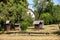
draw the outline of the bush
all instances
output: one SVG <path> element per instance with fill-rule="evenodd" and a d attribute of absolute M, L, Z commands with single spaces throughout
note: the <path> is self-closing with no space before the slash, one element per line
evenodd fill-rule
<path fill-rule="evenodd" d="M 0 24 L 0 31 L 2 31 L 2 28 Z"/>
<path fill-rule="evenodd" d="M 21 25 L 21 29 L 22 31 L 26 30 L 28 25 L 27 26 L 28 23 L 27 22 L 23 22 Z"/>
<path fill-rule="evenodd" d="M 30 16 L 26 16 L 28 17 L 24 20 L 29 24 L 26 25 L 30 26 L 34 25 L 32 24 L 33 22 L 33 18 Z"/>
<path fill-rule="evenodd" d="M 44 20 L 45 24 L 52 24 L 53 22 L 53 17 L 48 13 L 44 13 L 42 14 L 41 15 L 41 19 Z"/>
<path fill-rule="evenodd" d="M 27 12 L 24 17 L 23 15 L 23 19 L 25 23 L 26 21 L 28 24 L 26 25 L 30 26 L 34 25 L 32 24 L 33 22 L 33 17 L 32 19 L 31 15 L 27 15 Z"/>

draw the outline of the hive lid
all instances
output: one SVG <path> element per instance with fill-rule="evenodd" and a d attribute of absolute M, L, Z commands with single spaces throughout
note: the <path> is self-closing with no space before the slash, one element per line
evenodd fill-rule
<path fill-rule="evenodd" d="M 34 21 L 33 24 L 39 24 L 41 22 L 39 21 Z"/>
<path fill-rule="evenodd" d="M 15 23 L 15 25 L 20 25 L 17 23 Z"/>
<path fill-rule="evenodd" d="M 41 22 L 45 22 L 42 20 L 38 20 L 40 21 L 34 21 L 33 24 L 39 24 Z"/>
<path fill-rule="evenodd" d="M 8 20 L 7 19 L 6 24 L 9 24 L 11 22 Z"/>

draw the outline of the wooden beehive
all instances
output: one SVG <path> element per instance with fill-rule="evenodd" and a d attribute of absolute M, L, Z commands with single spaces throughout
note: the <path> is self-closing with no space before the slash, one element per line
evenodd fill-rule
<path fill-rule="evenodd" d="M 43 29 L 44 27 L 43 28 L 44 24 L 44 21 L 42 20 L 38 21 L 34 21 L 33 23 L 35 27 L 33 28 L 38 29 Z"/>
<path fill-rule="evenodd" d="M 15 26 L 15 31 L 19 31 L 20 29 L 20 25 L 16 23 Z"/>
<path fill-rule="evenodd" d="M 6 31 L 10 31 L 11 25 L 10 26 L 10 21 L 8 19 L 6 22 Z"/>

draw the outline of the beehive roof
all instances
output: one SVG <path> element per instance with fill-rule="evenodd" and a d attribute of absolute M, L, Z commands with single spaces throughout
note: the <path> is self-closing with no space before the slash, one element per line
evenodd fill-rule
<path fill-rule="evenodd" d="M 7 19 L 6 24 L 9 24 L 10 22 L 10 20 L 8 20 Z"/>
<path fill-rule="evenodd" d="M 42 20 L 38 21 L 34 21 L 33 24 L 39 24 L 41 22 L 45 22 Z"/>

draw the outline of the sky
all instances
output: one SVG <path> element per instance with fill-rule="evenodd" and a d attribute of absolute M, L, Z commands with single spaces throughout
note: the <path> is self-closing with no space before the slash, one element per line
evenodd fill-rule
<path fill-rule="evenodd" d="M 60 0 L 53 0 L 53 1 L 55 5 L 60 4 Z M 30 4 L 34 4 L 33 1 L 34 0 L 28 0 L 28 3 Z M 30 5 L 27 7 L 33 10 L 34 12 L 33 5 Z"/>

